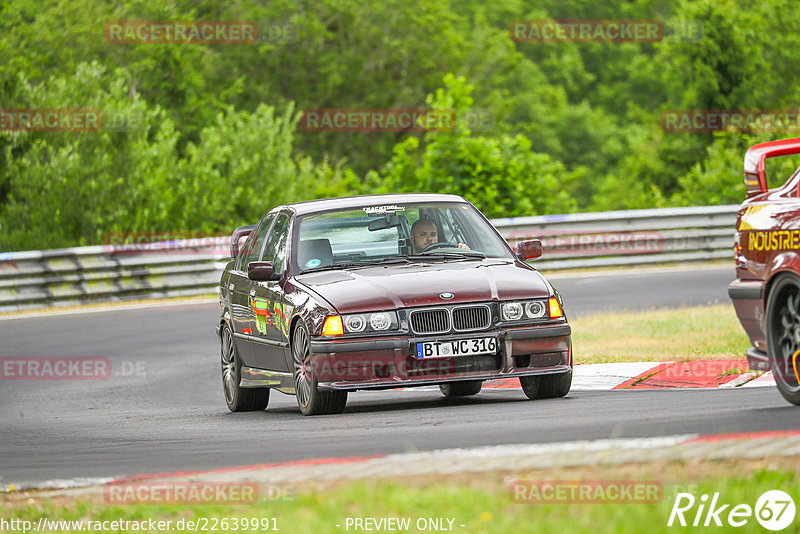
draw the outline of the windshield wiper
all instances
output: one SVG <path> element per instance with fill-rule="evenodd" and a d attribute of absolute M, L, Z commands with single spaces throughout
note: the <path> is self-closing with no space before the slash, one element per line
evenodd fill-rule
<path fill-rule="evenodd" d="M 484 259 L 487 257 L 484 253 L 476 251 L 464 250 L 457 252 L 437 252 L 423 253 L 415 255 L 406 256 L 407 259 L 420 261 L 421 260 L 440 259 L 444 260 L 451 259 Z"/>
<path fill-rule="evenodd" d="M 410 263 L 405 257 L 395 256 L 393 257 L 389 257 L 379 260 L 368 260 L 352 262 L 343 262 L 301 270 L 299 274 L 304 274 L 314 272 L 343 269 L 345 268 L 364 267 L 397 263 Z"/>

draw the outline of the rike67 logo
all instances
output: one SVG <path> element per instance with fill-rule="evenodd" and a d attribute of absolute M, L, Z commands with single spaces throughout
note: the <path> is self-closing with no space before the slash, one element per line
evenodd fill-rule
<path fill-rule="evenodd" d="M 715 492 L 709 500 L 709 495 L 704 494 L 698 499 L 690 493 L 677 493 L 668 521 L 667 526 L 691 526 L 696 527 L 723 526 L 740 527 L 749 523 L 754 516 L 758 523 L 763 527 L 771 531 L 782 531 L 793 523 L 796 511 L 795 504 L 791 496 L 781 490 L 770 490 L 762 494 L 757 500 L 754 508 L 747 504 L 733 504 L 721 502 L 719 493 Z"/>

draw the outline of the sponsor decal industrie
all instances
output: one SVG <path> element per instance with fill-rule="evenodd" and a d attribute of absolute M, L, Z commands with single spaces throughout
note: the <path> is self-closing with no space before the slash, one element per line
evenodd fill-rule
<path fill-rule="evenodd" d="M 747 133 L 765 133 L 796 132 L 800 131 L 800 110 L 796 109 L 780 110 L 733 110 L 688 109 L 684 110 L 666 110 L 661 113 L 660 122 L 662 130 L 666 133 L 704 133 L 733 131 Z"/>

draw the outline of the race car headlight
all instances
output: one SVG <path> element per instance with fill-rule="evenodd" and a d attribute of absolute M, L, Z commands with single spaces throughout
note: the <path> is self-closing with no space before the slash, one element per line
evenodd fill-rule
<path fill-rule="evenodd" d="M 502 320 L 507 321 L 518 321 L 523 320 L 548 318 L 548 313 L 550 312 L 549 318 L 554 318 L 552 314 L 552 307 L 548 305 L 548 301 L 544 300 L 530 300 L 526 301 L 508 302 L 501 304 L 501 312 Z"/>
<path fill-rule="evenodd" d="M 521 319 L 523 314 L 523 307 L 521 303 L 517 302 L 511 302 L 507 303 L 503 303 L 501 306 L 501 313 L 503 320 L 508 321 L 513 321 Z"/>
<path fill-rule="evenodd" d="M 380 312 L 359 314 L 345 315 L 343 317 L 344 328 L 346 333 L 375 332 L 394 330 L 399 329 L 399 323 L 397 313 L 393 311 L 391 312 Z"/>
<path fill-rule="evenodd" d="M 367 323 L 363 315 L 350 315 L 345 317 L 345 325 L 348 332 L 362 332 L 367 327 Z"/>
<path fill-rule="evenodd" d="M 373 330 L 380 331 L 387 330 L 391 325 L 391 319 L 388 313 L 382 312 L 380 313 L 375 313 L 370 315 L 369 320 L 370 326 Z"/>
<path fill-rule="evenodd" d="M 544 302 L 537 300 L 532 301 L 525 302 L 525 313 L 526 317 L 532 319 L 544 317 L 546 312 L 546 308 Z"/>

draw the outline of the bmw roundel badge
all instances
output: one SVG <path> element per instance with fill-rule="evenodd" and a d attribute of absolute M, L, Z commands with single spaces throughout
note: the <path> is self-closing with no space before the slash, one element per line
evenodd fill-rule
<path fill-rule="evenodd" d="M 444 299 L 445 300 L 450 300 L 454 298 L 454 294 L 453 294 L 449 292 L 439 293 L 440 298 Z"/>

